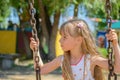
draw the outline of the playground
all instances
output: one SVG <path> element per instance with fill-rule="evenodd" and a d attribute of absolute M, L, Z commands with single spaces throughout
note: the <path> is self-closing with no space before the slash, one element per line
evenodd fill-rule
<path fill-rule="evenodd" d="M 36 79 L 35 76 L 35 72 L 34 71 L 22 72 L 21 72 L 17 70 L 18 71 L 13 71 L 13 73 L 10 72 L 12 71 L 5 71 L 5 74 L 7 75 L 2 75 L 4 74 L 0 75 L 0 80 L 35 80 Z M 63 80 L 60 74 L 48 74 L 40 77 L 42 78 L 40 79 L 47 80 L 53 80 L 54 77 L 54 80 Z"/>
<path fill-rule="evenodd" d="M 35 72 L 32 65 L 30 64 L 32 64 L 32 60 L 27 61 L 29 60 L 25 61 L 23 61 L 15 64 L 17 65 L 13 67 L 15 68 L 13 68 L 9 70 L 0 70 L 0 80 L 35 80 L 36 79 L 35 74 Z M 42 80 L 53 80 L 54 77 L 54 80 L 63 80 L 62 75 L 60 70 L 55 70 L 55 71 L 49 74 L 43 75 L 41 77 Z M 106 78 L 107 78 L 108 74 L 107 72 L 104 72 L 105 76 L 104 74 L 105 78 Z M 118 74 L 118 80 L 120 80 L 120 74 Z M 106 80 L 108 79 L 104 79 Z"/>
<path fill-rule="evenodd" d="M 120 71 L 119 69 L 120 67 L 119 63 L 120 55 L 120 0 L 102 0 L 104 1 L 98 0 L 1 0 L 0 3 L 0 61 L 0 80 L 89 80 L 102 80 L 105 76 L 105 80 L 120 80 Z M 104 77 L 102 75 L 101 70 L 103 70 Z M 50 74 L 41 75 L 45 73 L 49 73 Z M 68 27 L 67 24 L 71 24 Z M 44 65 L 43 63 L 49 63 Z M 110 36 L 106 36 L 106 34 L 109 35 Z M 34 65 L 36 66 L 34 70 Z M 95 39 L 91 38 L 94 37 Z M 59 68 L 62 67 L 62 71 L 61 68 Z M 41 70 L 41 74 L 40 73 Z"/>
<path fill-rule="evenodd" d="M 35 80 L 36 78 L 34 68 L 33 70 L 32 60 L 27 61 L 29 60 L 25 61 L 23 61 L 18 63 L 18 61 L 13 68 L 8 70 L 0 70 L 0 80 Z M 53 80 L 53 78 L 56 80 L 64 80 L 62 78 L 61 71 L 59 70 L 57 70 L 49 74 L 43 75 L 42 74 L 41 79 L 46 80 Z"/>
<path fill-rule="evenodd" d="M 0 80 L 35 80 L 36 79 L 35 76 L 35 72 L 32 70 L 28 71 L 26 70 L 22 71 L 24 70 L 7 70 L 9 71 L 4 71 L 4 74 L 2 70 L 2 73 L 0 70 Z M 50 74 L 49 74 L 42 76 L 41 75 L 41 79 L 46 80 L 53 80 L 54 77 L 54 80 L 63 80 L 61 74 L 57 73 L 56 74 L 54 73 Z"/>

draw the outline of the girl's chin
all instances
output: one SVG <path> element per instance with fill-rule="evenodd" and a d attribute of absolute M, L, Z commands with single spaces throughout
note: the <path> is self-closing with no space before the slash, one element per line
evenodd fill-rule
<path fill-rule="evenodd" d="M 62 48 L 62 49 L 64 52 L 69 51 L 69 50 Z"/>
<path fill-rule="evenodd" d="M 68 50 L 62 50 L 65 52 L 70 51 Z"/>

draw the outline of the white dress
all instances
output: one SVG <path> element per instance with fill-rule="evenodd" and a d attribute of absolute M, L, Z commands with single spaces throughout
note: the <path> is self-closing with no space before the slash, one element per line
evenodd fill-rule
<path fill-rule="evenodd" d="M 91 71 L 90 71 L 90 55 L 88 54 L 86 55 L 86 59 L 85 59 L 85 56 L 82 57 L 77 64 L 71 64 L 72 72 L 73 73 L 73 76 L 75 80 L 96 80 L 92 77 Z M 84 68 L 84 62 L 86 63 Z M 63 58 L 62 58 L 62 61 L 63 61 Z M 85 61 L 86 60 L 86 61 Z M 62 65 L 61 65 L 62 66 Z M 85 68 L 85 69 L 84 69 Z M 84 78 L 83 78 L 84 77 Z"/>

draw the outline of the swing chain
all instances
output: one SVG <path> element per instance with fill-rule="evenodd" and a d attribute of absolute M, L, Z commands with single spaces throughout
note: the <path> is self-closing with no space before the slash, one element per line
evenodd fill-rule
<path fill-rule="evenodd" d="M 35 0 L 31 0 L 33 1 L 31 3 L 30 0 L 29 0 L 29 4 L 30 8 L 29 12 L 31 16 L 30 23 L 32 27 L 33 31 L 32 30 L 32 34 L 36 41 L 37 39 L 37 35 L 36 24 L 36 20 L 34 16 L 36 12 L 35 13 L 35 8 L 33 7 L 34 1 Z"/>
<path fill-rule="evenodd" d="M 114 67 L 113 63 L 114 65 L 113 58 L 113 50 L 111 44 L 112 41 L 109 40 L 108 43 L 108 50 L 107 48 L 108 54 L 108 59 L 109 69 L 108 80 L 111 80 L 112 77 L 114 77 L 114 80 L 117 80 L 117 76 L 114 72 Z M 111 28 L 112 20 L 111 14 L 112 8 L 110 0 L 106 0 L 105 10 L 106 10 L 107 15 L 106 20 L 108 28 L 108 32 L 109 32 Z"/>
<path fill-rule="evenodd" d="M 36 12 L 34 6 L 33 7 L 34 3 L 34 0 L 29 0 L 29 11 L 31 18 L 30 19 L 30 23 L 32 27 L 32 35 L 36 42 L 38 38 L 37 35 L 36 24 L 36 20 L 34 16 Z M 33 52 L 34 56 L 33 57 L 36 64 L 36 80 L 41 80 L 40 72 L 39 61 L 38 50 L 38 46 L 36 50 L 35 48 Z"/>

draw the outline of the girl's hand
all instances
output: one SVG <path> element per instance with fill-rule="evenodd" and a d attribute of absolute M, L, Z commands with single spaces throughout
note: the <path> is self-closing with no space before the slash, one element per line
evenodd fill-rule
<path fill-rule="evenodd" d="M 39 41 L 38 38 L 36 42 L 35 40 L 32 36 L 30 39 L 30 48 L 34 51 L 38 49 L 39 43 Z M 36 71 L 36 66 L 37 66 L 35 61 L 34 64 L 34 68 Z M 34 56 L 33 58 L 35 59 Z"/>
<path fill-rule="evenodd" d="M 30 39 L 30 48 L 34 51 L 35 49 L 36 51 L 39 45 L 39 41 L 38 38 L 36 42 L 35 40 L 32 36 Z"/>
<path fill-rule="evenodd" d="M 118 44 L 118 37 L 114 29 L 112 29 L 109 31 L 110 32 L 106 34 L 107 40 L 113 41 L 112 42 L 113 46 L 114 45 Z"/>

